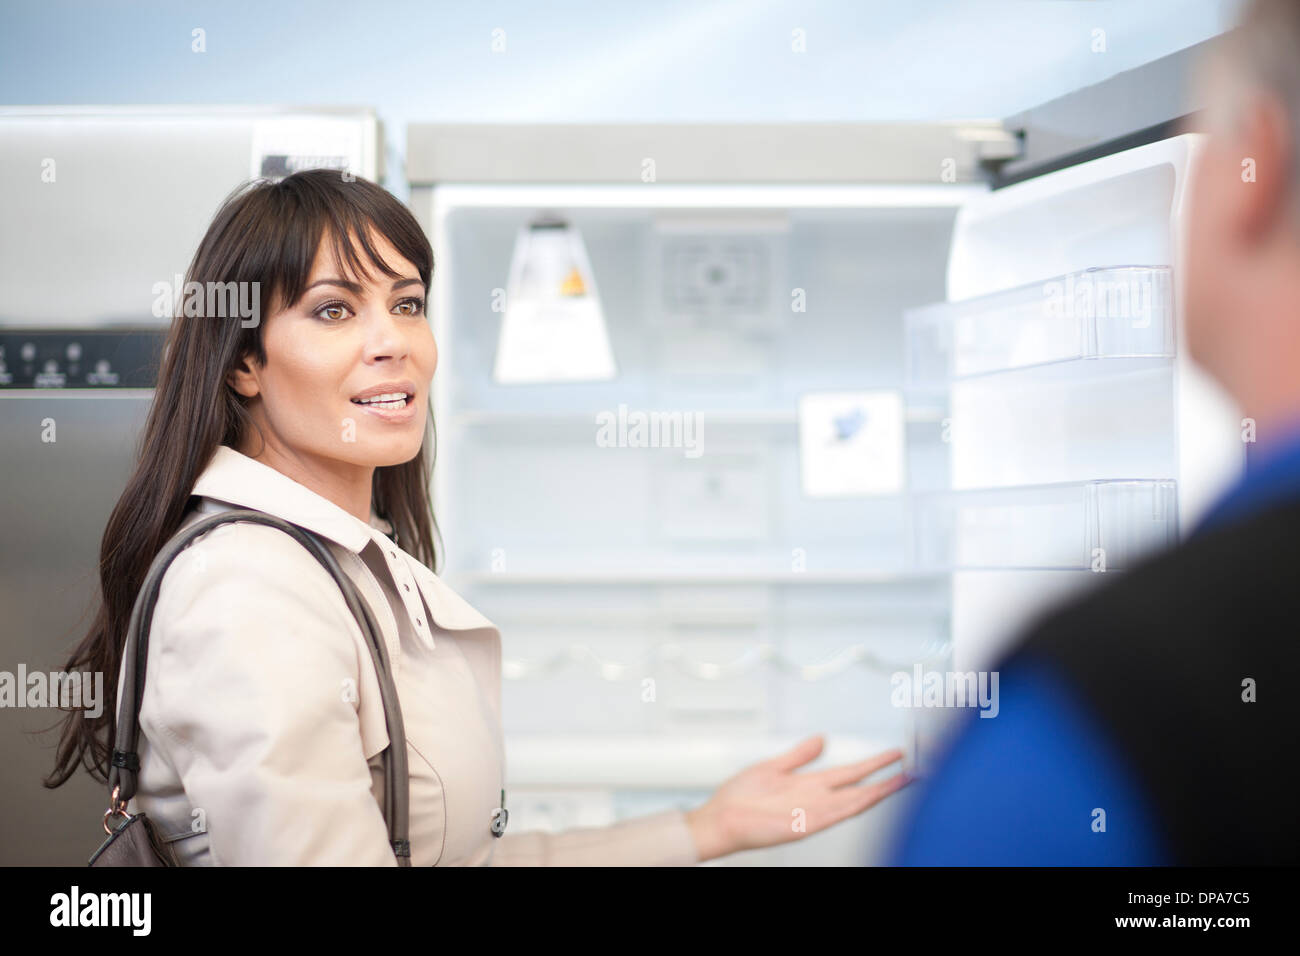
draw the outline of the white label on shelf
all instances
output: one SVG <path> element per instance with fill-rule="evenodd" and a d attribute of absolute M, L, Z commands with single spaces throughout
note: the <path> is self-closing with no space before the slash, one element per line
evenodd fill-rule
<path fill-rule="evenodd" d="M 713 450 L 698 458 L 678 458 L 659 460 L 655 483 L 658 491 L 658 531 L 663 538 L 674 543 L 697 541 L 762 541 L 770 535 L 771 527 L 767 455 L 760 447 Z"/>
<path fill-rule="evenodd" d="M 801 397 L 799 409 L 802 486 L 805 495 L 811 497 L 837 497 L 899 494 L 904 487 L 904 409 L 900 392 L 882 391 L 810 393 Z"/>

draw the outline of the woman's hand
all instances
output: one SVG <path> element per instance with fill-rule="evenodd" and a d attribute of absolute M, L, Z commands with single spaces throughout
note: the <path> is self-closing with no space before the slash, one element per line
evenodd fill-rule
<path fill-rule="evenodd" d="M 862 812 L 909 783 L 911 778 L 901 772 L 879 783 L 859 787 L 851 785 L 904 756 L 900 749 L 890 750 L 859 762 L 810 773 L 794 773 L 795 769 L 817 758 L 823 750 L 824 737 L 818 734 L 802 742 L 791 750 L 747 768 L 725 782 L 705 804 L 685 814 L 702 861 L 739 851 L 795 841 Z"/>

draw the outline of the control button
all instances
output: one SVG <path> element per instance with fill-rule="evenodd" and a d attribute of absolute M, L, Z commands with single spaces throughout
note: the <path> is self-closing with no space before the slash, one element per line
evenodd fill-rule
<path fill-rule="evenodd" d="M 82 349 L 80 344 L 76 342 L 70 342 L 66 348 L 66 356 L 70 361 L 75 362 L 79 359 L 82 353 Z"/>
<path fill-rule="evenodd" d="M 101 375 L 109 373 L 109 363 L 106 359 L 101 359 L 96 362 L 95 368 L 96 373 Z"/>
<path fill-rule="evenodd" d="M 23 360 L 29 362 L 34 359 L 36 352 L 36 348 L 34 344 L 30 342 L 26 342 L 21 346 L 20 353 Z"/>
<path fill-rule="evenodd" d="M 52 359 L 46 361 L 44 368 L 44 372 L 50 374 L 55 374 L 58 370 L 57 362 Z"/>

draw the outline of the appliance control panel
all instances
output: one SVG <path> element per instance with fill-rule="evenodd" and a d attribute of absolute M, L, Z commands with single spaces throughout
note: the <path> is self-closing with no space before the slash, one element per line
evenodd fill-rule
<path fill-rule="evenodd" d="M 0 327 L 0 388 L 12 389 L 45 388 L 155 388 L 166 336 L 165 328 L 81 329 L 24 329 Z"/>

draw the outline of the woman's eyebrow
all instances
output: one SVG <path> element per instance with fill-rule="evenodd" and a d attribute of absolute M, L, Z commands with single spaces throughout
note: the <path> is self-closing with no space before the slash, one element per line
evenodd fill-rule
<path fill-rule="evenodd" d="M 334 285 L 342 287 L 356 294 L 361 294 L 362 288 L 360 284 L 337 277 L 331 277 L 318 280 L 305 287 L 304 292 L 320 285 Z M 410 285 L 422 285 L 421 280 L 413 278 L 404 278 L 394 281 L 390 291 L 395 291 Z"/>

